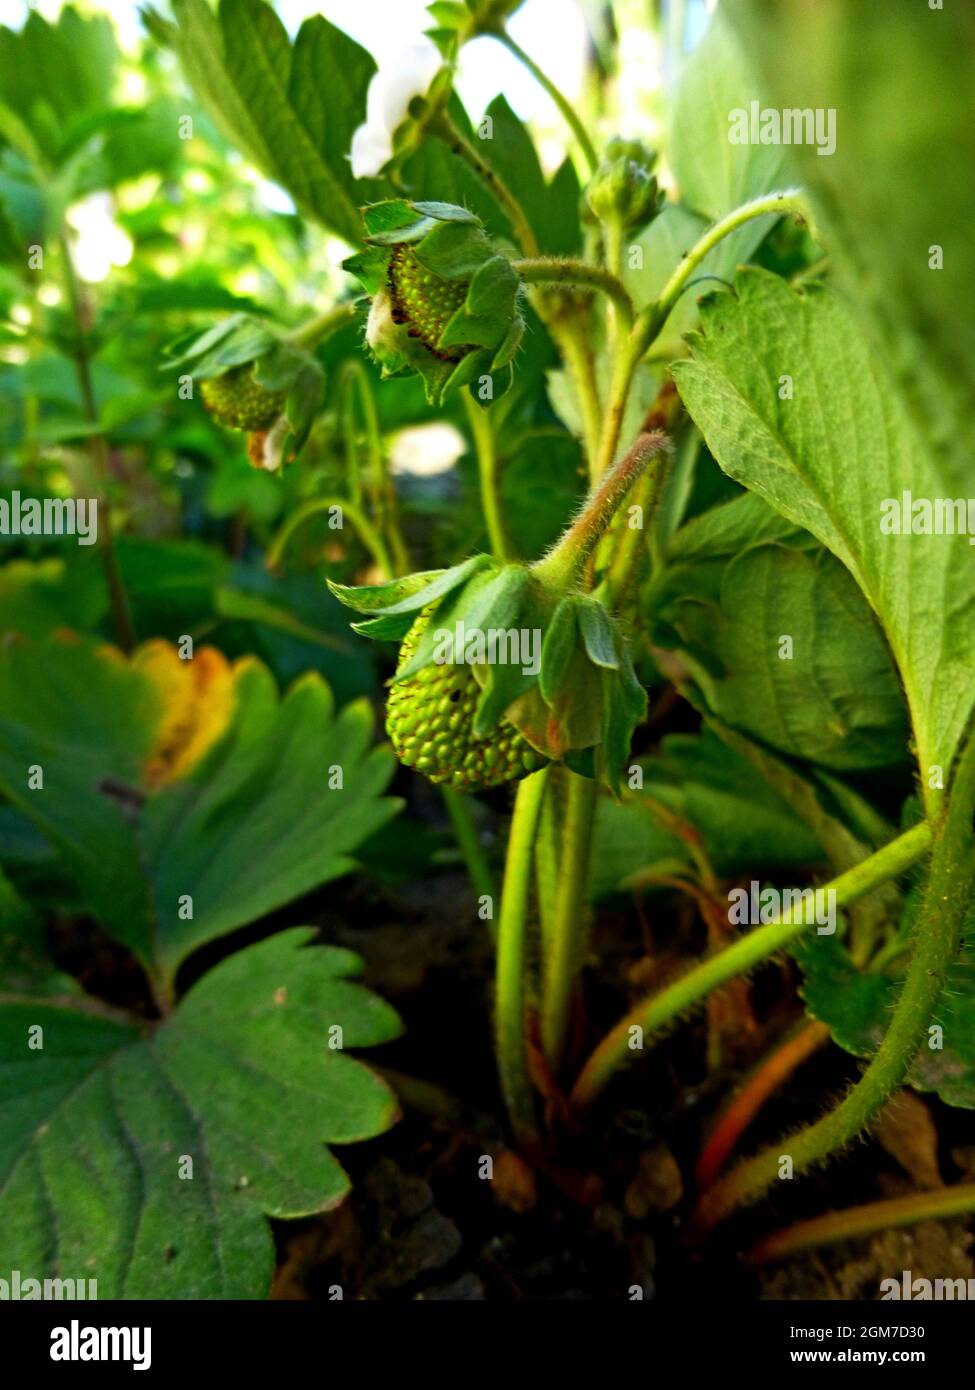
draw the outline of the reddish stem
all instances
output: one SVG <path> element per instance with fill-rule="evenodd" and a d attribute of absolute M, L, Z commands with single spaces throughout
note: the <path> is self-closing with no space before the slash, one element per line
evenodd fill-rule
<path fill-rule="evenodd" d="M 699 1189 L 705 1190 L 716 1180 L 738 1141 L 770 1096 L 783 1085 L 798 1067 L 828 1041 L 830 1034 L 825 1025 L 814 1021 L 803 1026 L 764 1058 L 748 1077 L 720 1117 L 700 1154 L 696 1168 L 696 1178 Z"/>

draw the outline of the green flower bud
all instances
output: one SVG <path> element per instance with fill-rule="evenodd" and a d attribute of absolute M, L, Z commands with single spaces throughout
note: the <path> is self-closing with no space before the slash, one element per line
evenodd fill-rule
<path fill-rule="evenodd" d="M 614 137 L 607 145 L 600 163 L 586 190 L 586 199 L 590 210 L 600 221 L 615 223 L 625 230 L 637 230 L 651 222 L 660 210 L 664 196 L 658 185 L 653 169 L 657 154 L 641 141 Z"/>

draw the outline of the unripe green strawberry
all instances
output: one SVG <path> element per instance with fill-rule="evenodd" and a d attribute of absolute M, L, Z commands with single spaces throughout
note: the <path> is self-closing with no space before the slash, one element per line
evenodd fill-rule
<path fill-rule="evenodd" d="M 202 382 L 202 395 L 205 406 L 219 423 L 228 428 L 252 432 L 267 430 L 281 414 L 285 405 L 286 393 L 282 391 L 269 391 L 256 382 L 249 363 L 230 370 L 217 377 L 206 379 Z"/>
<path fill-rule="evenodd" d="M 393 248 L 387 273 L 393 323 L 405 325 L 410 335 L 418 339 L 431 352 L 444 361 L 457 361 L 469 351 L 468 347 L 459 344 L 440 349 L 440 338 L 448 322 L 465 301 L 468 287 L 467 282 L 446 280 L 424 267 L 418 259 L 414 248 L 407 244 L 398 244 Z"/>
<path fill-rule="evenodd" d="M 393 684 L 387 702 L 386 728 L 398 758 L 436 783 L 447 783 L 458 790 L 469 791 L 494 787 L 525 776 L 540 767 L 544 760 L 513 726 L 502 720 L 486 738 L 475 738 L 472 731 L 480 687 L 469 664 L 429 664 L 407 679 Z M 434 610 L 430 607 L 420 613 L 404 639 L 399 653 L 399 670 L 410 660 Z"/>

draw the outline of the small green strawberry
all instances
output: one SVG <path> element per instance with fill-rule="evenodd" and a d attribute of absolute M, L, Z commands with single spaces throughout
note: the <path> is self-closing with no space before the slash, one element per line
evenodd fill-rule
<path fill-rule="evenodd" d="M 523 777 L 549 762 L 565 762 L 574 771 L 598 778 L 619 796 L 633 731 L 646 714 L 647 696 L 634 671 L 624 635 L 598 591 L 586 592 L 596 549 L 636 480 L 670 446 L 662 431 L 642 433 L 628 452 L 605 474 L 555 546 L 532 565 L 476 554 L 448 569 L 406 575 L 377 586 L 343 586 L 328 580 L 332 593 L 345 605 L 367 616 L 354 630 L 373 639 L 401 641 L 398 665 L 387 704 L 387 730 L 399 759 L 431 779 L 471 791 Z"/>
<path fill-rule="evenodd" d="M 253 433 L 268 430 L 284 409 L 287 394 L 283 391 L 268 391 L 255 380 L 249 363 L 203 381 L 201 387 L 204 404 L 220 425 L 229 428 Z"/>
<path fill-rule="evenodd" d="M 412 245 L 400 244 L 394 247 L 390 259 L 388 274 L 392 318 L 394 323 L 405 325 L 410 335 L 420 340 L 427 349 L 444 361 L 457 361 L 471 349 L 466 345 L 454 345 L 444 348 L 439 347 L 441 335 L 455 312 L 463 306 L 468 292 L 468 282 L 444 279 L 422 265 Z"/>
<path fill-rule="evenodd" d="M 513 727 L 502 718 L 487 736 L 475 737 L 473 726 L 481 689 L 469 664 L 431 664 L 423 667 L 413 676 L 393 684 L 387 702 L 386 728 L 399 760 L 425 775 L 433 783 L 447 783 L 460 791 L 484 790 L 527 775 L 545 761 Z M 422 610 L 402 642 L 397 669 L 402 669 L 411 658 L 436 606 Z"/>
<path fill-rule="evenodd" d="M 413 371 L 422 377 L 429 403 L 438 404 L 452 391 L 467 386 L 481 403 L 501 396 L 511 383 L 513 363 L 525 326 L 518 304 L 520 280 L 508 257 L 498 250 L 476 216 L 463 207 L 437 202 L 411 203 L 400 198 L 369 205 L 363 211 L 365 249 L 343 262 L 344 267 L 358 277 L 372 298 L 365 338 L 385 377 Z M 486 378 L 491 378 L 490 390 L 483 389 Z"/>

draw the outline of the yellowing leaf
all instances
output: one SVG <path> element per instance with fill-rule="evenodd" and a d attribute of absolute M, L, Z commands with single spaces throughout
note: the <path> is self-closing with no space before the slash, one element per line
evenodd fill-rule
<path fill-rule="evenodd" d="M 236 705 L 233 670 L 223 654 L 214 648 L 204 647 L 196 651 L 190 660 L 183 659 L 173 644 L 157 639 L 143 645 L 132 657 L 133 667 L 148 678 L 162 699 L 163 714 L 143 776 L 144 787 L 152 791 L 186 776 L 228 727 Z"/>

